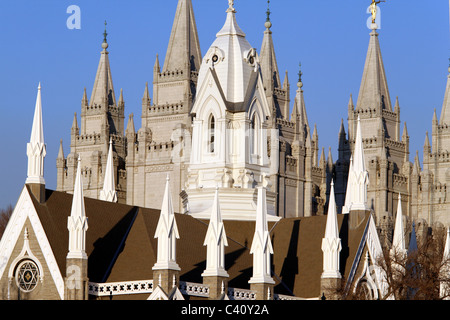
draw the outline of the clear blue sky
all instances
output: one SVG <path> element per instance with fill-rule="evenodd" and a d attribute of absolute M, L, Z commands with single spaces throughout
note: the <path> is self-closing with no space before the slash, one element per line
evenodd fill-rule
<path fill-rule="evenodd" d="M 0 208 L 15 204 L 25 181 L 27 168 L 26 145 L 29 141 L 38 83 L 42 83 L 43 112 L 47 153 L 45 161 L 45 177 L 48 188 L 56 188 L 56 158 L 59 146 L 59 139 L 63 139 L 65 155 L 69 154 L 70 132 L 74 112 L 80 113 L 82 93 L 85 86 L 90 97 L 100 54 L 105 20 L 108 21 L 108 37 L 111 67 L 117 97 L 123 87 L 127 115 L 134 112 L 136 128 L 140 128 L 141 100 L 146 82 L 152 83 L 152 72 L 156 54 L 163 58 L 166 51 L 176 7 L 177 0 L 156 1 L 132 0 L 54 0 L 26 1 L 2 0 L 0 4 L 0 137 L 2 142 L 0 150 Z M 320 147 L 331 147 L 336 161 L 337 139 L 341 117 L 347 127 L 347 105 L 350 93 L 357 98 L 369 39 L 369 30 L 366 25 L 370 0 L 319 1 L 293 0 L 272 0 L 271 5 L 274 41 L 280 70 L 289 72 L 293 101 L 299 61 L 302 65 L 305 98 L 310 125 L 317 123 Z M 430 131 L 434 107 L 440 115 L 448 72 L 449 44 L 449 10 L 447 1 L 388 0 L 382 4 L 380 39 L 391 97 L 399 96 L 402 120 L 407 122 L 410 138 L 411 161 L 418 149 L 421 161 L 425 132 Z M 226 0 L 192 0 L 203 54 L 207 50 L 225 21 Z M 267 4 L 266 0 L 236 0 L 237 20 L 253 47 L 260 49 L 262 41 Z M 71 15 L 65 12 L 70 5 L 78 5 L 81 10 L 81 30 L 69 30 L 65 21 Z"/>

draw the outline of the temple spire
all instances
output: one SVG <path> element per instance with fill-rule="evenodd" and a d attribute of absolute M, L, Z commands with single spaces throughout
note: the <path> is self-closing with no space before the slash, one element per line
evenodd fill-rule
<path fill-rule="evenodd" d="M 117 193 L 115 187 L 114 170 L 113 155 L 112 140 L 110 139 L 108 156 L 107 157 L 106 169 L 105 170 L 103 188 L 100 192 L 100 200 L 112 202 L 117 202 Z"/>
<path fill-rule="evenodd" d="M 299 79 L 297 85 L 298 89 L 297 90 L 292 113 L 291 116 L 291 121 L 296 123 L 296 133 L 301 135 L 299 136 L 304 139 L 306 138 L 306 134 L 309 130 L 309 126 L 305 102 L 304 100 L 303 89 L 302 90 L 303 84 L 301 78 L 302 73 L 299 70 Z"/>
<path fill-rule="evenodd" d="M 264 86 L 268 95 L 273 95 L 274 88 L 281 88 L 282 86 L 274 47 L 272 36 L 272 32 L 270 28 L 272 24 L 268 15 L 268 20 L 265 23 L 266 30 L 264 31 L 264 35 L 260 53 L 260 63 Z M 268 8 L 268 14 L 270 16 L 270 11 Z"/>
<path fill-rule="evenodd" d="M 449 73 L 447 77 L 447 82 L 442 109 L 439 122 L 440 125 L 450 125 L 450 64 L 448 70 Z"/>
<path fill-rule="evenodd" d="M 116 102 L 113 84 L 109 60 L 107 48 L 110 46 L 107 42 L 106 21 L 105 23 L 105 28 L 104 37 L 102 45 L 102 50 L 95 79 L 90 101 L 90 106 L 96 105 L 100 105 L 105 108 L 106 108 L 110 105 L 116 105 Z M 106 113 L 107 109 L 103 109 Z"/>
<path fill-rule="evenodd" d="M 191 0 L 179 0 L 176 12 L 171 34 L 162 72 L 182 70 L 190 78 L 190 71 L 199 71 L 202 58 L 193 8 Z"/>
<path fill-rule="evenodd" d="M 388 87 L 383 61 L 377 32 L 374 28 L 370 34 L 370 40 L 364 69 L 357 104 L 356 108 L 365 110 L 370 109 L 385 109 L 392 112 L 391 102 Z"/>

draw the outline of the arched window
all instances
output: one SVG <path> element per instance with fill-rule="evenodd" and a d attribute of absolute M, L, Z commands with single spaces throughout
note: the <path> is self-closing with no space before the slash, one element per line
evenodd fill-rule
<path fill-rule="evenodd" d="M 260 126 L 259 119 L 256 113 L 251 117 L 250 124 L 250 151 L 252 155 L 259 155 L 260 153 L 259 147 L 260 145 Z"/>
<path fill-rule="evenodd" d="M 215 130 L 215 119 L 213 115 L 211 115 L 209 119 L 208 128 L 208 152 L 213 153 L 214 153 Z"/>

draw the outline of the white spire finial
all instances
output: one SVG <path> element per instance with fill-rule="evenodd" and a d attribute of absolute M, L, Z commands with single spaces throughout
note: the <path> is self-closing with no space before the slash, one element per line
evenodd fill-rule
<path fill-rule="evenodd" d="M 401 202 L 401 195 L 399 192 L 397 211 L 396 220 L 395 224 L 394 231 L 392 246 L 392 250 L 396 251 L 400 253 L 402 252 L 405 253 L 406 251 L 406 246 L 405 235 L 404 231 L 403 218 Z"/>
<path fill-rule="evenodd" d="M 112 202 L 117 202 L 117 193 L 115 187 L 114 170 L 113 157 L 112 138 L 110 138 L 109 149 L 107 159 L 107 164 L 106 164 L 104 180 L 103 188 L 100 192 L 100 200 Z"/>
<path fill-rule="evenodd" d="M 85 211 L 85 207 L 83 191 L 83 186 L 81 172 L 81 159 L 79 156 L 73 196 L 71 213 L 69 217 L 67 226 L 69 231 L 69 252 L 66 258 L 88 259 L 85 251 L 86 233 L 88 227 L 88 223 Z"/>
<path fill-rule="evenodd" d="M 326 226 L 325 235 L 322 240 L 323 262 L 323 269 L 322 278 L 341 278 L 340 270 L 340 252 L 342 248 L 341 244 L 341 240 L 339 237 L 339 231 L 338 227 L 337 214 L 334 190 L 334 184 L 332 180 L 331 185 L 330 196 Z"/>
<path fill-rule="evenodd" d="M 160 216 L 154 237 L 158 239 L 157 260 L 152 270 L 181 270 L 176 262 L 176 239 L 180 238 L 174 213 L 173 208 L 170 187 L 169 174 L 167 178 Z"/>
<path fill-rule="evenodd" d="M 235 11 L 234 4 L 234 0 L 228 0 L 229 7 L 228 10 L 233 11 Z"/>
<path fill-rule="evenodd" d="M 26 183 L 45 184 L 44 175 L 44 160 L 46 153 L 46 146 L 44 140 L 44 136 L 42 116 L 42 110 L 41 87 L 39 82 L 34 115 L 30 141 L 27 145 L 28 167 L 27 178 Z"/>
<path fill-rule="evenodd" d="M 253 275 L 249 282 L 250 283 L 266 283 L 273 284 L 274 280 L 271 276 L 271 272 L 270 255 L 273 254 L 273 247 L 270 238 L 270 234 L 268 230 L 267 217 L 266 189 L 262 187 L 258 187 L 258 193 L 256 217 L 256 223 L 254 236 L 250 252 L 253 256 Z"/>
<path fill-rule="evenodd" d="M 365 167 L 365 161 L 362 137 L 360 119 L 358 115 L 357 129 L 354 150 L 352 155 L 351 170 L 349 170 L 347 190 L 345 211 L 358 210 L 362 210 L 364 211 L 369 209 L 367 205 L 367 190 L 369 182 L 369 178 L 368 173 Z"/>
<path fill-rule="evenodd" d="M 220 211 L 219 194 L 219 186 L 216 187 L 215 195 L 212 207 L 210 221 L 204 242 L 204 246 L 207 246 L 207 264 L 206 268 L 202 274 L 202 276 L 215 276 L 228 277 L 228 274 L 225 269 L 225 246 L 228 246 L 227 238 Z"/>

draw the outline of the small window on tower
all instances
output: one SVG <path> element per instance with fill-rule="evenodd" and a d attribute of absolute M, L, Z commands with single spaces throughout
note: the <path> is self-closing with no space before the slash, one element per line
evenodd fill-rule
<path fill-rule="evenodd" d="M 215 131 L 215 119 L 213 115 L 211 115 L 209 121 L 208 136 L 208 150 L 210 153 L 214 153 Z"/>

